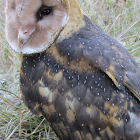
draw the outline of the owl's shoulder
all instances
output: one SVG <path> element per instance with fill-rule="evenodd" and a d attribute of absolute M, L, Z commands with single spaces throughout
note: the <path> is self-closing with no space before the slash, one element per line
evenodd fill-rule
<path fill-rule="evenodd" d="M 80 29 L 71 36 L 67 38 L 66 38 L 57 44 L 59 52 L 66 56 L 69 61 L 74 60 L 81 60 L 81 58 L 84 58 L 90 64 L 94 67 L 95 67 L 105 72 L 113 81 L 118 88 L 121 89 L 125 86 L 130 89 L 139 100 L 140 98 L 140 92 L 139 94 L 140 88 L 140 84 L 139 86 L 140 80 L 140 70 L 138 65 L 134 59 L 124 46 L 119 43 L 119 41 L 118 41 L 106 33 L 98 26 L 91 22 L 91 20 L 85 16 L 84 15 L 85 26 L 80 28 Z"/>

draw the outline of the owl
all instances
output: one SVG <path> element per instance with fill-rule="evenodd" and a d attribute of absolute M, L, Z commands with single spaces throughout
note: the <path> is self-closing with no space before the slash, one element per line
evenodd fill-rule
<path fill-rule="evenodd" d="M 88 17 L 83 14 L 77 0 L 6 0 L 6 37 L 9 44 L 14 51 L 20 54 L 21 61 L 20 76 L 20 91 L 25 104 L 33 113 L 37 115 L 41 114 L 45 117 L 60 140 L 136 140 L 140 139 L 140 70 L 136 62 L 126 49 L 117 41 L 106 33 L 99 27 L 93 23 L 91 21 Z"/>

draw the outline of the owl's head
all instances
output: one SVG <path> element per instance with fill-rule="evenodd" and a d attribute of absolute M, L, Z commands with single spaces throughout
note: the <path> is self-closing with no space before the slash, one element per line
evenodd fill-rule
<path fill-rule="evenodd" d="M 75 12 L 79 10 L 79 6 L 77 2 L 77 0 L 6 0 L 6 37 L 8 42 L 13 50 L 19 53 L 28 54 L 37 53 L 41 52 L 45 50 L 54 42 L 56 38 L 67 24 L 74 21 L 77 19 Z"/>

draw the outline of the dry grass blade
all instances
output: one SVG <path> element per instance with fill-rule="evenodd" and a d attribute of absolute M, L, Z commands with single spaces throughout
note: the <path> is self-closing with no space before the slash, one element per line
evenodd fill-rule
<path fill-rule="evenodd" d="M 116 20 L 117 21 L 121 14 L 119 14 L 114 21 L 114 22 L 108 31 L 108 33 L 109 33 L 115 24 Z"/>
<path fill-rule="evenodd" d="M 14 133 L 18 128 L 20 125 L 30 112 L 29 110 L 20 122 L 15 128 L 12 132 L 7 138 L 6 140 L 9 140 Z"/>
<path fill-rule="evenodd" d="M 140 19 L 139 19 L 131 25 L 128 29 L 124 30 L 125 31 L 121 33 L 117 38 L 118 40 L 126 33 L 135 25 L 140 21 Z"/>
<path fill-rule="evenodd" d="M 19 128 L 19 137 L 21 137 L 21 131 L 22 133 L 21 127 L 22 123 L 21 122 Z M 24 111 L 21 111 L 20 123 L 22 120 L 23 118 L 23 115 Z"/>
<path fill-rule="evenodd" d="M 31 134 L 32 136 L 34 134 L 43 122 L 44 122 L 45 118 L 40 122 L 40 123 Z M 45 127 L 45 129 L 46 129 L 46 128 Z"/>
<path fill-rule="evenodd" d="M 15 96 L 20 99 L 20 97 L 13 93 L 5 89 L 0 89 L 1 90 L 5 92 L 7 92 Z"/>
<path fill-rule="evenodd" d="M 10 101 L 7 99 L 3 97 L 0 97 L 2 99 L 6 102 L 11 105 L 17 109 L 21 109 L 15 105 Z"/>

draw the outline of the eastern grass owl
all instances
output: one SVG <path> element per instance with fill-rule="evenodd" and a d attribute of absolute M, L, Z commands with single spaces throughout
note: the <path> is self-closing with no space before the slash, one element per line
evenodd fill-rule
<path fill-rule="evenodd" d="M 60 140 L 136 140 L 140 139 L 140 70 L 136 62 L 126 49 L 117 41 L 106 33 L 81 12 L 80 7 L 77 0 L 6 0 L 6 37 L 9 44 L 14 51 L 20 54 L 21 58 L 20 79 L 20 91 L 25 105 L 35 114 L 42 114 L 48 121 Z"/>

